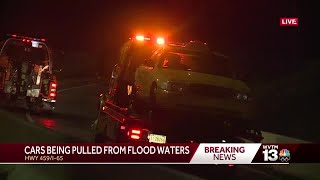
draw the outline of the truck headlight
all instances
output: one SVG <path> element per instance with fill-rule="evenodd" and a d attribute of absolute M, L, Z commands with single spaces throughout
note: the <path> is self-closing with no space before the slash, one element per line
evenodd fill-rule
<path fill-rule="evenodd" d="M 163 82 L 162 84 L 161 82 L 160 89 L 165 90 L 169 89 L 168 88 L 168 82 Z"/>
<path fill-rule="evenodd" d="M 236 98 L 237 99 L 243 101 L 249 101 L 249 95 L 245 93 L 237 93 Z"/>

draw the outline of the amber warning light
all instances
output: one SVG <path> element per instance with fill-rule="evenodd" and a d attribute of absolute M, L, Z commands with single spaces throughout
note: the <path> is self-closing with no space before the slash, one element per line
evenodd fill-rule
<path fill-rule="evenodd" d="M 136 38 L 137 41 L 144 41 L 145 37 L 144 39 L 144 36 L 140 35 L 137 35 Z"/>
<path fill-rule="evenodd" d="M 165 43 L 165 39 L 162 37 L 152 38 L 146 37 L 143 35 L 136 35 L 135 38 L 136 41 L 142 41 L 140 42 L 145 41 L 154 41 L 156 44 L 160 45 L 164 45 Z"/>
<path fill-rule="evenodd" d="M 164 38 L 160 37 L 158 38 L 157 39 L 157 44 L 161 45 L 165 44 L 165 42 Z"/>

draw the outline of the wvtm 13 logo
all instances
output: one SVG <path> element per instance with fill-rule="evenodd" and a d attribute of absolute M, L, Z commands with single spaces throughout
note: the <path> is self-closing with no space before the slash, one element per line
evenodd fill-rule
<path fill-rule="evenodd" d="M 275 162 L 279 160 L 284 163 L 288 163 L 290 160 L 291 159 L 290 152 L 288 149 L 281 149 L 279 152 L 279 148 L 278 145 L 263 145 L 263 150 L 262 152 L 264 157 L 264 161 L 267 162 Z"/>

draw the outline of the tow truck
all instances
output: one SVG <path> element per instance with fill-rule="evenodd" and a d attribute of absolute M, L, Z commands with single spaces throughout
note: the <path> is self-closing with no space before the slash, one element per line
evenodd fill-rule
<path fill-rule="evenodd" d="M 211 142 L 260 142 L 263 138 L 260 130 L 249 124 L 239 120 L 242 115 L 238 116 L 238 119 L 233 116 L 236 113 L 216 113 L 217 107 L 223 110 L 228 109 L 238 109 L 229 106 L 237 106 L 237 104 L 246 103 L 247 97 L 241 92 L 247 92 L 248 88 L 241 82 L 221 77 L 211 76 L 215 78 L 213 81 L 208 75 L 202 74 L 202 77 L 195 71 L 196 78 L 201 78 L 206 77 L 202 82 L 207 81 L 218 84 L 228 86 L 232 89 L 231 83 L 233 82 L 233 88 L 241 91 L 227 91 L 235 93 L 225 99 L 228 101 L 233 101 L 237 103 L 223 103 L 219 106 L 214 103 L 215 107 L 211 105 L 209 101 L 198 102 L 197 96 L 182 94 L 176 92 L 173 96 L 161 97 L 162 99 L 152 102 L 153 98 L 140 98 L 158 90 L 167 95 L 170 89 L 165 88 L 161 88 L 161 85 L 156 85 L 156 89 L 148 88 L 153 86 L 155 82 L 168 82 L 168 79 L 160 76 L 165 70 L 161 69 L 157 70 L 159 63 L 154 63 L 151 67 L 148 61 L 150 58 L 161 59 L 166 49 L 190 50 L 195 46 L 201 45 L 202 50 L 194 53 L 202 52 L 203 48 L 208 52 L 207 46 L 197 41 L 186 43 L 171 43 L 165 44 L 164 38 L 160 37 L 156 38 L 151 38 L 137 35 L 136 38 L 132 38 L 125 44 L 120 58 L 120 62 L 116 65 L 111 77 L 109 88 L 106 92 L 101 94 L 98 101 L 98 111 L 97 120 L 92 124 L 95 131 L 95 142 L 103 142 L 107 141 L 118 142 L 142 142 L 157 143 L 194 142 L 198 143 Z M 176 105 L 177 108 L 160 108 L 153 102 L 159 102 L 163 105 L 172 105 L 176 103 L 191 103 L 196 102 L 204 108 L 199 111 L 196 109 L 181 108 L 182 106 Z M 154 72 L 153 76 L 144 72 L 144 77 L 139 77 L 140 71 Z M 179 72 L 171 72 L 177 83 Z M 185 74 L 194 73 L 186 69 Z M 141 104 L 139 101 L 144 99 L 145 102 Z M 145 78 L 145 83 L 140 79 Z M 175 102 L 178 98 L 182 101 Z M 135 57 L 135 53 L 140 54 Z M 162 65 L 167 64 L 162 61 Z M 165 99 L 165 103 L 160 102 Z M 125 74 L 130 75 L 127 78 Z M 142 55 L 139 51 L 143 51 Z M 129 63 L 125 61 L 129 59 Z"/>
<path fill-rule="evenodd" d="M 20 101 L 25 102 L 25 103 L 29 109 L 35 112 L 52 112 L 55 108 L 57 94 L 57 81 L 53 73 L 52 49 L 47 46 L 46 39 L 21 36 L 14 34 L 8 34 L 4 40 L 0 42 L 0 89 L 1 101 L 7 105 L 15 106 Z"/>

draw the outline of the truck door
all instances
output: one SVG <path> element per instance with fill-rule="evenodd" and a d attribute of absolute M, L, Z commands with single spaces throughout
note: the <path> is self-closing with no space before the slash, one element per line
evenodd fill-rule
<path fill-rule="evenodd" d="M 155 54 L 150 57 L 152 58 L 147 58 L 143 64 L 139 66 L 135 74 L 136 84 L 136 85 L 140 87 L 139 90 L 139 95 L 143 97 L 148 97 L 149 95 L 151 85 L 150 81 L 151 83 L 153 81 L 152 76 L 151 74 L 153 69 L 154 69 L 156 64 L 156 60 L 157 54 Z"/>

